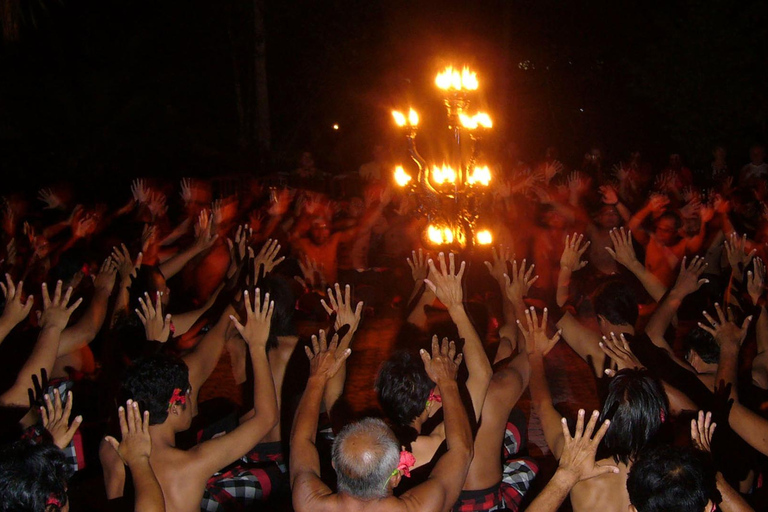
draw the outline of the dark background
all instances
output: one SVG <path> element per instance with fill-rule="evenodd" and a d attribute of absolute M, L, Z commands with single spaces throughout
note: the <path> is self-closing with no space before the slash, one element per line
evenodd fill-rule
<path fill-rule="evenodd" d="M 445 63 L 470 64 L 482 80 L 478 102 L 492 113 L 496 124 L 491 149 L 515 140 L 528 161 L 540 158 L 546 145 L 557 145 L 563 159 L 576 165 L 590 145 L 600 145 L 611 162 L 625 157 L 630 148 L 638 148 L 659 165 L 670 152 L 680 152 L 692 168 L 707 165 L 713 143 L 726 144 L 735 168 L 747 162 L 746 147 L 768 137 L 768 3 L 764 0 L 675 0 L 661 4 L 637 0 L 411 1 L 321 1 L 259 0 L 253 1 L 1 0 L 3 21 L 0 54 L 0 152 L 1 192 L 64 180 L 107 194 L 119 189 L 126 196 L 130 176 L 199 177 L 293 169 L 301 149 L 313 151 L 321 168 L 333 173 L 351 172 L 368 159 L 372 143 L 383 140 L 399 150 L 389 110 L 413 104 L 423 113 L 426 131 L 436 131 L 443 121 L 433 79 Z M 260 72 L 255 55 L 258 42 L 266 42 L 266 73 Z M 256 101 L 258 84 L 268 87 L 268 112 Z M 271 138 L 256 129 L 260 119 Z"/>

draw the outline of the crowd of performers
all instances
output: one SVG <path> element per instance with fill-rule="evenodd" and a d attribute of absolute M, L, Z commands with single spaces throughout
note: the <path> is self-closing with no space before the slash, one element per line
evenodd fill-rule
<path fill-rule="evenodd" d="M 768 510 L 768 314 L 765 309 L 768 226 L 768 165 L 758 144 L 743 169 L 730 171 L 723 148 L 715 149 L 711 169 L 694 174 L 673 154 L 665 168 L 653 169 L 637 154 L 609 169 L 596 149 L 578 167 L 566 168 L 551 149 L 539 164 L 526 165 L 510 151 L 495 173 L 486 224 L 494 244 L 455 252 L 424 246 L 425 222 L 413 197 L 391 185 L 389 160 L 381 147 L 356 176 L 336 180 L 317 170 L 309 153 L 291 175 L 231 181 L 139 179 L 125 185 L 125 204 L 111 207 L 61 184 L 40 190 L 37 198 L 7 191 L 2 200 L 2 314 L 0 318 L 0 511 L 56 511 L 75 510 L 197 511 L 262 510 L 556 511 L 569 502 L 574 511 L 690 512 Z M 575 396 L 572 400 L 603 404 L 594 412 L 575 406 L 565 418 L 554 404 L 546 373 L 550 350 L 563 343 L 583 360 L 581 374 L 594 376 L 597 396 Z M 392 332 L 366 333 L 392 346 L 367 381 L 379 401 L 363 413 L 349 405 L 346 377 L 355 360 L 355 337 L 374 319 L 389 319 Z M 534 417 L 541 428 L 545 454 L 529 453 L 528 427 Z M 205 391 L 228 381 L 238 396 L 206 399 Z M 299 336 L 308 324 L 322 327 L 311 337 Z"/>

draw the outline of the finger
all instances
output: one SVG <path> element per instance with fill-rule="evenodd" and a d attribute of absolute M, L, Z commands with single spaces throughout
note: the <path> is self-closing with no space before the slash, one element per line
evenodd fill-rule
<path fill-rule="evenodd" d="M 456 276 L 456 278 L 460 281 L 461 281 L 465 270 L 466 262 L 464 261 L 462 261 L 460 265 L 460 268 L 458 273 Z"/>
<path fill-rule="evenodd" d="M 722 309 L 719 304 L 720 303 L 715 303 L 715 308 L 719 319 L 721 324 L 723 324 L 727 321 L 724 313 Z"/>
<path fill-rule="evenodd" d="M 445 255 L 442 251 L 438 254 L 438 258 L 440 265 L 440 272 L 444 277 L 448 273 Z"/>
<path fill-rule="evenodd" d="M 456 275 L 455 266 L 455 256 L 453 252 L 449 253 L 449 267 L 450 275 Z"/>
<path fill-rule="evenodd" d="M 125 410 L 123 406 L 118 407 L 118 416 L 121 433 L 124 438 L 128 432 L 127 420 L 126 419 Z"/>
<path fill-rule="evenodd" d="M 424 349 L 420 349 L 420 355 L 425 366 L 425 368 L 428 368 L 431 362 L 431 358 L 428 352 Z"/>
<path fill-rule="evenodd" d="M 714 337 L 717 333 L 716 330 L 709 327 L 700 322 L 697 322 L 697 325 L 702 329 L 710 334 Z"/>
<path fill-rule="evenodd" d="M 252 314 L 252 306 L 249 293 L 248 290 L 244 290 L 243 294 L 246 316 L 246 317 L 250 317 Z M 257 290 L 257 296 L 258 294 L 258 288 Z"/>
<path fill-rule="evenodd" d="M 63 410 L 62 418 L 67 422 L 71 414 L 73 403 L 73 396 L 71 391 L 67 391 L 67 398 L 66 403 Z"/>
<path fill-rule="evenodd" d="M 318 354 L 320 351 L 320 347 L 317 336 L 316 335 L 312 335 L 311 339 L 312 349 L 314 354 Z"/>
<path fill-rule="evenodd" d="M 703 311 L 703 315 L 708 322 L 714 327 L 717 327 L 718 323 L 705 311 Z"/>
<path fill-rule="evenodd" d="M 424 282 L 430 290 L 434 293 L 436 293 L 436 286 L 433 282 L 428 279 L 424 279 Z"/>
<path fill-rule="evenodd" d="M 361 300 L 357 305 L 355 311 L 355 316 L 358 321 L 361 319 L 361 315 L 364 304 Z"/>
<path fill-rule="evenodd" d="M 230 315 L 230 319 L 232 322 L 235 328 L 237 329 L 241 336 L 245 337 L 244 334 L 244 327 L 238 320 L 234 315 Z"/>
<path fill-rule="evenodd" d="M 53 400 L 52 398 L 53 405 L 53 411 L 55 419 L 58 419 L 62 417 L 62 403 L 59 391 L 58 389 L 53 389 Z"/>
<path fill-rule="evenodd" d="M 585 430 L 583 436 L 588 439 L 592 439 L 592 435 L 594 431 L 596 425 L 599 418 L 600 411 L 594 410 L 591 415 L 589 422 L 588 422 Z"/>
<path fill-rule="evenodd" d="M 313 359 L 314 355 L 312 351 L 309 347 L 305 345 L 304 348 L 305 352 L 307 356 L 310 361 Z"/>
<path fill-rule="evenodd" d="M 321 305 L 329 316 L 330 315 L 334 312 L 333 311 L 326 303 L 324 299 L 321 299 Z"/>
<path fill-rule="evenodd" d="M 564 439 L 566 443 L 566 445 L 569 445 L 573 440 L 567 424 L 567 420 L 565 418 L 561 418 L 561 426 L 563 434 Z"/>
<path fill-rule="evenodd" d="M 576 428 L 574 437 L 574 441 L 578 441 L 582 437 L 584 429 L 585 412 L 582 408 L 578 411 Z"/>
<path fill-rule="evenodd" d="M 432 357 L 436 357 L 440 355 L 440 349 L 437 336 L 433 335 L 431 344 L 432 352 Z"/>
<path fill-rule="evenodd" d="M 111 436 L 107 436 L 103 439 L 108 442 L 116 452 L 119 452 L 119 444 L 117 440 L 113 437 Z"/>

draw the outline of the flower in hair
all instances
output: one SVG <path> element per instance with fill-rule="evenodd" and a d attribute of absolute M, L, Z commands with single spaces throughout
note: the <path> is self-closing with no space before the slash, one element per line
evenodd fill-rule
<path fill-rule="evenodd" d="M 428 399 L 426 403 L 426 408 L 429 408 L 432 403 L 441 403 L 442 399 L 441 395 L 437 394 L 434 389 L 432 389 L 429 394 Z"/>
<path fill-rule="evenodd" d="M 395 471 L 395 472 L 400 471 L 404 476 L 409 478 L 411 476 L 410 469 L 416 464 L 416 460 L 413 454 L 408 451 L 404 450 L 400 452 L 399 463 Z"/>
<path fill-rule="evenodd" d="M 169 410 L 171 406 L 178 404 L 183 405 L 187 404 L 186 403 L 186 393 L 182 393 L 182 390 L 179 388 L 175 388 L 169 402 Z"/>

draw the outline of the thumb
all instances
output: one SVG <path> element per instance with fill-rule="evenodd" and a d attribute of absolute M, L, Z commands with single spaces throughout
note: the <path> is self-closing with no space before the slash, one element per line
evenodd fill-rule
<path fill-rule="evenodd" d="M 119 451 L 119 443 L 114 437 L 110 436 L 106 436 L 104 439 L 116 450 L 114 451 Z"/>
<path fill-rule="evenodd" d="M 593 469 L 587 477 L 587 478 L 591 478 L 599 476 L 610 473 L 614 473 L 615 474 L 619 473 L 619 468 L 613 465 L 609 465 L 605 466 L 596 465 Z"/>

